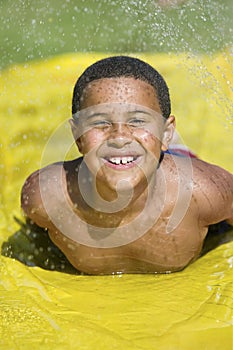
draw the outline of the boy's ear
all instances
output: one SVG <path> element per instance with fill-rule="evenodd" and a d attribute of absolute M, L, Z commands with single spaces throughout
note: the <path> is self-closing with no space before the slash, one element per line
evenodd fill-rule
<path fill-rule="evenodd" d="M 161 147 L 162 151 L 166 151 L 167 150 L 169 145 L 171 141 L 175 130 L 176 124 L 175 120 L 175 116 L 171 115 L 170 115 L 166 121 L 165 124 L 164 132 L 162 141 L 162 145 Z"/>
<path fill-rule="evenodd" d="M 75 122 L 73 119 L 69 119 L 69 121 L 71 128 L 74 139 L 78 147 L 80 153 L 82 153 L 82 144 L 79 133 L 77 124 Z"/>

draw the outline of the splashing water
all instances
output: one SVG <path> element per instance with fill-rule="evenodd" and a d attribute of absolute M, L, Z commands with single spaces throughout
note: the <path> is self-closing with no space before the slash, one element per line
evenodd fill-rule
<path fill-rule="evenodd" d="M 129 0 L 111 1 L 105 0 L 101 1 L 81 0 L 77 2 L 73 0 L 44 1 L 26 1 L 19 0 L 0 3 L 0 22 L 2 36 L 1 51 L 1 68 L 15 62 L 27 61 L 32 59 L 43 58 L 61 53 L 74 51 L 81 52 L 99 51 L 104 52 L 177 52 L 206 53 L 211 54 L 226 47 L 232 47 L 232 28 L 231 24 L 232 2 L 228 0 L 221 2 L 215 0 L 211 1 L 199 0 L 187 1 L 170 1 L 170 6 L 162 1 L 151 1 Z"/>

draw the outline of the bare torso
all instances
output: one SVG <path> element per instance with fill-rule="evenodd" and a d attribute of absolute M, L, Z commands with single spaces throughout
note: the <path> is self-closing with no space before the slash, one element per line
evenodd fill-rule
<path fill-rule="evenodd" d="M 188 215 L 176 230 L 169 234 L 164 233 L 164 222 L 162 218 L 147 232 L 143 236 L 136 240 L 123 246 L 111 248 L 94 248 L 80 244 L 66 237 L 58 230 L 54 228 L 49 230 L 49 235 L 52 240 L 64 253 L 73 265 L 80 271 L 90 274 L 134 273 L 161 273 L 178 271 L 182 269 L 199 256 L 207 229 L 200 230 L 197 226 L 188 226 L 190 222 Z"/>
<path fill-rule="evenodd" d="M 177 271 L 182 269 L 199 256 L 208 228 L 208 224 L 212 223 L 211 213 L 214 196 L 207 194 L 217 190 L 215 182 L 211 180 L 211 168 L 209 175 L 207 163 L 192 159 L 192 171 L 186 166 L 187 160 L 181 157 L 174 162 L 170 155 L 166 155 L 157 173 L 157 177 L 161 180 L 159 191 L 155 190 L 155 196 L 138 221 L 136 219 L 138 215 L 126 210 L 123 216 L 113 213 L 101 213 L 87 206 L 81 197 L 77 182 L 77 177 L 80 160 L 55 164 L 43 169 L 40 173 L 41 178 L 40 189 L 44 187 L 46 195 L 36 199 L 40 204 L 31 214 L 25 210 L 28 215 L 39 225 L 48 228 L 50 238 L 63 252 L 71 263 L 80 271 L 90 274 L 135 273 L 160 273 Z M 129 223 L 129 230 L 125 231 L 126 239 L 118 244 L 111 241 L 102 249 L 101 245 L 104 240 L 98 239 L 94 231 L 94 243 L 87 238 L 93 239 L 93 234 L 89 228 L 96 227 L 102 229 L 110 227 L 113 232 Z M 24 193 L 29 194 L 30 190 L 38 186 L 38 172 L 32 175 L 29 185 L 25 184 Z M 216 223 L 225 218 L 219 209 L 219 217 L 214 218 Z M 65 208 L 67 203 L 73 214 L 69 215 Z M 220 191 L 218 195 L 223 197 L 224 193 Z M 61 185 L 63 189 L 63 196 L 61 196 Z M 158 192 L 163 199 L 158 198 Z M 62 183 L 58 184 L 61 177 Z M 203 221 L 203 215 L 207 217 Z"/>

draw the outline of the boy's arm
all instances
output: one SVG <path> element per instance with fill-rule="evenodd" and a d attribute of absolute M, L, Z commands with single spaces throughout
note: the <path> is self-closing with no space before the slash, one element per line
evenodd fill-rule
<path fill-rule="evenodd" d="M 45 228 L 49 228 L 49 218 L 43 205 L 43 200 L 42 202 L 40 187 L 41 189 L 40 174 L 41 170 L 38 170 L 30 175 L 25 182 L 22 188 L 21 195 L 21 206 L 26 216 L 39 226 Z"/>
<path fill-rule="evenodd" d="M 219 167 L 199 160 L 194 160 L 194 196 L 196 196 L 198 207 L 199 205 L 199 215 L 201 223 L 206 226 L 226 220 L 229 224 L 233 225 L 233 175 L 227 171 Z"/>

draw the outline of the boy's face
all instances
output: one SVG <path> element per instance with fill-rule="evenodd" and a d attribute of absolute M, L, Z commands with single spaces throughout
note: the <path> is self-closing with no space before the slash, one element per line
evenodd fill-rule
<path fill-rule="evenodd" d="M 134 188 L 139 185 L 145 183 L 145 178 L 147 182 L 156 171 L 161 151 L 161 147 L 165 149 L 166 147 L 165 135 L 173 123 L 173 119 L 164 120 L 154 88 L 146 82 L 129 77 L 121 77 L 119 78 L 106 78 L 94 81 L 89 84 L 84 91 L 81 104 L 81 110 L 79 114 L 77 123 L 72 123 L 73 132 L 76 139 L 78 135 L 77 143 L 80 151 L 84 156 L 84 160 L 91 173 L 95 176 L 98 181 L 113 190 L 120 189 Z"/>

